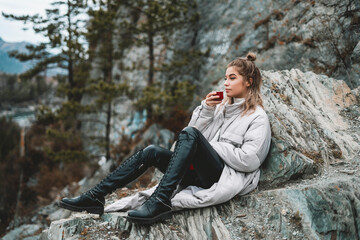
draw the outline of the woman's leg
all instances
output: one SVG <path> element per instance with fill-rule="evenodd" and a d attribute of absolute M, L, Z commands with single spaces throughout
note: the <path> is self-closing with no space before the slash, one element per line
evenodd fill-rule
<path fill-rule="evenodd" d="M 221 167 L 221 159 L 216 157 L 217 155 L 215 151 L 209 153 L 205 151 L 212 148 L 206 145 L 206 140 L 198 130 L 192 127 L 186 127 L 179 135 L 174 152 L 171 157 L 168 167 L 156 190 L 151 196 L 143 205 L 136 209 L 128 212 L 128 220 L 135 223 L 150 224 L 159 220 L 167 218 L 170 216 L 172 210 L 171 203 L 171 197 L 177 186 L 188 171 L 191 163 L 193 163 L 202 184 L 208 185 L 213 181 L 217 181 L 221 173 L 223 165 Z M 200 169 L 208 166 L 211 166 L 218 170 L 207 173 L 207 169 Z M 205 161 L 207 156 L 214 158 L 215 164 L 209 164 L 209 160 Z M 204 154 L 200 160 L 196 160 L 194 156 Z M 209 176 L 210 180 L 204 179 Z M 211 175 L 215 172 L 215 176 Z"/>
<path fill-rule="evenodd" d="M 75 198 L 65 198 L 58 202 L 58 206 L 74 211 L 86 211 L 90 213 L 102 214 L 104 210 L 105 196 L 118 188 L 123 187 L 144 173 L 149 167 L 154 166 L 161 170 L 159 171 L 165 172 L 172 154 L 172 152 L 166 149 L 152 145 L 151 145 L 146 148 L 137 152 L 120 165 L 119 167 L 112 172 L 97 185 L 85 193 Z"/>
<path fill-rule="evenodd" d="M 204 188 L 210 188 L 214 183 L 218 181 L 221 175 L 222 171 L 224 167 L 224 162 L 217 153 L 212 147 L 199 130 L 194 128 L 191 130 L 197 132 L 198 138 L 196 151 L 192 162 L 193 166 L 191 170 L 192 171 L 188 171 L 184 178 L 184 182 L 185 181 L 190 178 L 188 175 L 191 174 L 195 180 L 194 182 L 189 182 L 191 183 L 187 185 L 195 185 Z"/>

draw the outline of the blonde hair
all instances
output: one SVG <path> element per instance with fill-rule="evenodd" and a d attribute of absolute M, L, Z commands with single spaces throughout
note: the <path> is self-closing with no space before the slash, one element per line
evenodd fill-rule
<path fill-rule="evenodd" d="M 262 84 L 262 79 L 260 71 L 254 62 L 256 59 L 256 54 L 249 52 L 245 58 L 237 58 L 229 63 L 226 68 L 234 67 L 238 73 L 244 77 L 246 81 L 251 84 L 248 88 L 248 92 L 243 106 L 244 110 L 242 116 L 246 115 L 248 113 L 249 115 L 255 112 L 257 104 L 264 109 L 263 103 L 260 91 L 260 88 Z M 233 103 L 234 101 L 232 97 L 227 97 L 227 99 L 225 102 Z M 251 80 L 249 80 L 252 79 L 252 83 Z"/>

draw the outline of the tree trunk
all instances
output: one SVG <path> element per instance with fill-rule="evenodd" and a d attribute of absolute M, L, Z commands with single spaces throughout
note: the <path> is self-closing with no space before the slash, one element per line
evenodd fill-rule
<path fill-rule="evenodd" d="M 108 103 L 107 110 L 107 114 L 106 131 L 105 145 L 106 151 L 106 160 L 108 161 L 110 158 L 110 135 L 111 127 L 112 105 L 110 100 Z"/>
<path fill-rule="evenodd" d="M 105 74 L 106 82 L 110 84 L 111 82 L 112 84 L 112 78 L 113 58 L 113 44 L 112 39 L 113 41 L 113 35 L 112 30 L 111 28 L 107 35 L 105 42 L 108 53 L 107 52 L 108 59 L 108 63 Z M 108 161 L 110 158 L 110 139 L 111 127 L 112 107 L 112 100 L 110 99 L 107 104 L 107 116 L 106 125 L 105 142 L 106 160 Z M 111 2 L 112 1 L 108 0 L 107 5 L 107 11 L 112 11 L 111 6 Z"/>
<path fill-rule="evenodd" d="M 69 47 L 68 60 L 68 79 L 70 86 L 71 89 L 75 87 L 74 77 L 73 70 L 73 63 L 72 54 L 70 46 L 67 47 Z M 73 43 L 71 43 L 72 39 L 71 22 L 71 5 L 69 1 L 69 0 L 67 2 L 67 5 L 68 9 L 67 14 L 68 28 L 67 30 L 69 35 L 68 44 L 69 45 Z M 70 92 L 68 94 L 68 100 L 70 101 L 74 99 L 74 97 L 70 90 Z"/>
<path fill-rule="evenodd" d="M 149 62 L 148 79 L 148 86 L 152 85 L 154 80 L 153 81 L 154 73 L 154 47 L 153 36 L 153 32 L 150 30 L 149 29 L 148 35 L 148 39 L 149 57 Z"/>
<path fill-rule="evenodd" d="M 153 33 L 151 29 L 148 32 L 148 43 L 149 57 L 149 61 L 148 80 L 148 86 L 151 86 L 154 82 L 154 48 Z M 147 110 L 147 121 L 149 124 L 152 120 L 153 115 L 152 108 L 150 105 L 146 110 Z"/>
<path fill-rule="evenodd" d="M 21 196 L 22 190 L 23 174 L 23 169 L 21 169 L 21 173 L 19 179 L 19 183 L 17 196 L 16 203 L 14 218 L 15 219 L 19 216 L 19 212 Z"/>

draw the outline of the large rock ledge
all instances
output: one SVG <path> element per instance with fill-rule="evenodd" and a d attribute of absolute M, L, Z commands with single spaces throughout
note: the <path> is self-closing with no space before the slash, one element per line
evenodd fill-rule
<path fill-rule="evenodd" d="M 327 174 L 312 180 L 290 185 L 277 189 L 254 192 L 246 196 L 237 197 L 227 203 L 212 207 L 193 210 L 185 210 L 174 214 L 172 218 L 166 221 L 149 226 L 133 225 L 126 221 L 126 213 L 107 213 L 100 217 L 88 214 L 74 214 L 69 218 L 52 222 L 50 228 L 42 233 L 41 239 L 178 239 L 358 239 L 360 228 L 360 183 L 359 174 L 351 176 L 335 167 L 331 169 L 332 179 L 328 179 Z M 359 159 L 354 164 L 359 167 Z"/>
<path fill-rule="evenodd" d="M 360 119 L 348 119 L 342 114 L 342 110 L 355 106 L 352 111 L 360 116 L 359 100 L 359 88 L 351 91 L 344 81 L 337 80 L 310 72 L 302 72 L 296 69 L 281 71 L 262 71 L 264 81 L 262 92 L 264 96 L 264 106 L 270 119 L 272 130 L 272 145 L 269 156 L 262 167 L 262 173 L 261 181 L 263 185 L 281 184 L 291 179 L 312 175 L 320 172 L 323 168 L 340 159 L 349 159 L 355 156 L 360 150 L 360 123 Z"/>

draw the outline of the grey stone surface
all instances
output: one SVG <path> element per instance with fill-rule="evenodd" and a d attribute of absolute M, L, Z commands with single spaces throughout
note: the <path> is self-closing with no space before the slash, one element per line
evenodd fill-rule
<path fill-rule="evenodd" d="M 138 149 L 144 148 L 151 144 L 157 145 L 165 148 L 170 149 L 174 139 L 174 133 L 169 130 L 165 129 L 162 129 L 160 125 L 156 124 L 153 124 L 143 133 L 140 141 L 135 148 L 135 150 L 140 150 Z"/>
<path fill-rule="evenodd" d="M 297 69 L 279 71 L 262 71 L 263 85 L 261 90 L 263 97 L 263 104 L 270 120 L 272 133 L 272 142 L 270 152 L 262 167 L 261 186 L 266 186 L 282 184 L 292 179 L 311 177 L 315 174 L 319 174 L 323 169 L 331 163 L 343 159 L 350 159 L 360 152 L 360 139 L 359 124 L 353 121 L 356 117 L 345 116 L 342 111 L 351 107 L 353 113 L 359 104 L 359 88 L 351 90 L 344 81 L 331 78 L 324 75 L 318 75 L 311 72 L 303 72 Z M 212 89 L 221 89 L 221 82 Z"/>
<path fill-rule="evenodd" d="M 47 220 L 53 221 L 69 217 L 71 215 L 71 211 L 64 209 L 59 209 L 49 215 L 47 218 L 49 219 Z"/>
<path fill-rule="evenodd" d="M 358 105 L 358 96 L 349 89 L 344 81 L 332 79 L 322 75 L 317 75 L 311 72 L 304 72 L 295 69 L 275 72 L 263 71 L 264 85 L 262 90 L 264 97 L 264 106 L 268 114 L 271 124 L 273 138 L 271 152 L 263 167 L 262 182 L 271 183 L 284 181 L 304 175 L 320 172 L 322 168 L 339 159 L 349 159 L 355 156 L 360 150 L 360 138 L 359 131 L 355 131 L 350 127 L 353 123 L 341 114 L 342 109 Z"/>
<path fill-rule="evenodd" d="M 38 239 L 38 237 L 32 236 L 38 234 L 37 232 L 41 230 L 41 226 L 40 226 L 36 224 L 24 224 L 14 229 L 9 232 L 4 236 L 1 238 L 4 240 L 24 239 L 26 238 L 30 240 L 31 239 Z"/>
<path fill-rule="evenodd" d="M 210 1 L 198 0 L 198 8 L 201 16 L 197 34 L 197 47 L 204 50 L 210 47 L 211 51 L 207 64 L 202 70 L 200 79 L 209 84 L 218 79 L 222 79 L 223 73 L 226 63 L 238 56 L 245 56 L 249 50 L 258 53 L 258 65 L 265 70 L 281 70 L 297 68 L 303 71 L 314 71 L 321 74 L 325 74 L 338 79 L 344 79 L 352 89 L 360 85 L 359 65 L 355 65 L 358 60 L 351 57 L 360 39 L 359 23 L 355 20 L 359 17 L 360 5 L 358 1 L 320 1 L 274 1 L 270 0 L 258 1 L 239 1 L 233 0 L 216 2 Z"/>
<path fill-rule="evenodd" d="M 193 210 L 186 210 L 175 213 L 171 219 L 148 226 L 144 226 L 128 223 L 125 218 L 126 213 L 108 213 L 100 217 L 89 214 L 74 214 L 70 218 L 53 222 L 48 232 L 48 239 L 56 239 L 57 234 L 63 234 L 67 238 L 74 239 L 83 237 L 87 239 L 112 239 L 116 236 L 120 239 L 286 239 L 358 239 L 360 227 L 359 221 L 360 205 L 359 170 L 353 175 L 344 174 L 340 170 L 346 168 L 359 169 L 360 158 L 358 157 L 351 162 L 332 166 L 322 175 L 310 180 L 304 180 L 296 184 L 289 183 L 280 188 L 253 192 L 245 196 L 237 197 L 226 203 L 217 206 Z"/>
<path fill-rule="evenodd" d="M 232 221 L 228 220 L 233 229 L 246 229 L 245 233 L 241 236 L 251 235 L 241 239 L 250 239 L 252 233 L 262 239 L 352 239 L 358 239 L 360 227 L 359 222 L 360 201 L 359 174 L 355 177 L 333 173 L 335 175 L 331 179 L 319 177 L 316 181 L 289 186 L 283 188 L 265 191 L 234 199 L 235 208 L 235 212 L 232 216 L 239 214 L 246 216 L 236 221 Z M 240 236 L 240 233 L 234 233 L 233 237 Z"/>

